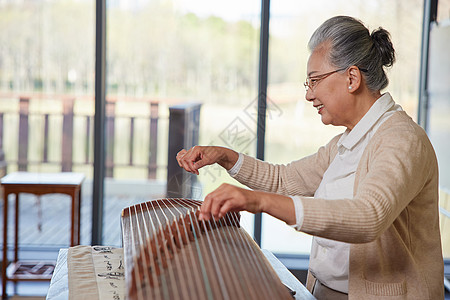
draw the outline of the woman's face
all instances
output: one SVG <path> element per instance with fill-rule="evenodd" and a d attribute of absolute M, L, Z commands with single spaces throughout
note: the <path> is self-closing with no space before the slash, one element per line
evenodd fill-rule
<path fill-rule="evenodd" d="M 317 110 L 321 117 L 322 122 L 326 125 L 345 126 L 351 130 L 356 124 L 354 121 L 355 115 L 354 97 L 351 96 L 348 90 L 350 83 L 347 70 L 343 70 L 338 72 L 334 72 L 337 68 L 331 65 L 327 60 L 328 47 L 322 46 L 315 50 L 311 55 L 308 61 L 307 68 L 307 75 L 310 80 L 312 88 L 308 88 L 306 95 L 306 100 L 310 101 Z M 320 75 L 331 73 L 325 77 Z"/>

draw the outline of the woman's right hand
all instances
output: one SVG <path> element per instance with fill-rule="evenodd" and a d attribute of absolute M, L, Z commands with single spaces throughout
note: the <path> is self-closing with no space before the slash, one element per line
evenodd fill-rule
<path fill-rule="evenodd" d="M 217 163 L 223 167 L 228 170 L 232 168 L 236 162 L 239 156 L 237 152 L 227 148 L 215 146 L 195 146 L 188 150 L 183 149 L 177 153 L 176 158 L 180 167 L 191 173 L 198 175 L 199 173 L 199 169 L 207 165 L 211 165 Z"/>

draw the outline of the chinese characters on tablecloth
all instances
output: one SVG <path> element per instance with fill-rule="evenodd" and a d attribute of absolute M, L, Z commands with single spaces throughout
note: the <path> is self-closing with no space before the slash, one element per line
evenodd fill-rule
<path fill-rule="evenodd" d="M 125 299 L 125 283 L 123 259 L 123 249 L 105 246 L 94 246 L 92 249 L 92 255 L 95 271 L 100 299 L 104 299 L 121 300 Z"/>

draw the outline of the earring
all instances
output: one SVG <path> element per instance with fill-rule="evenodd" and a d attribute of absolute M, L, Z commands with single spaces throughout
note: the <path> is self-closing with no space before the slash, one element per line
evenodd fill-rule
<path fill-rule="evenodd" d="M 352 86 L 349 86 L 348 89 L 352 89 Z"/>

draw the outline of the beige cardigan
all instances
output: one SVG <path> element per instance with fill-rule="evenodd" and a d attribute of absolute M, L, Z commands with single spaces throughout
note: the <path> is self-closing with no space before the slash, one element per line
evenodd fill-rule
<path fill-rule="evenodd" d="M 381 125 L 370 141 L 362 156 L 356 171 L 353 199 L 330 200 L 310 198 L 318 187 L 324 173 L 337 153 L 336 144 L 340 137 L 336 136 L 325 146 L 320 148 L 317 153 L 286 165 L 273 165 L 244 155 L 243 164 L 235 179 L 253 189 L 289 195 L 307 196 L 301 199 L 304 210 L 304 218 L 301 231 L 317 236 L 351 243 L 349 269 L 349 299 L 411 299 L 426 300 L 444 299 L 443 272 L 443 261 L 439 226 L 438 197 L 438 171 L 437 162 L 433 148 L 424 130 L 403 111 L 397 112 Z M 309 273 L 307 287 L 311 290 L 314 279 Z"/>

